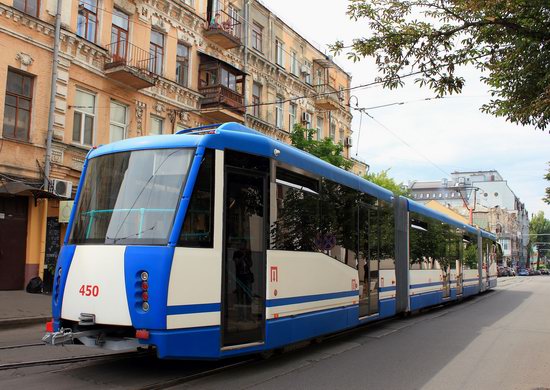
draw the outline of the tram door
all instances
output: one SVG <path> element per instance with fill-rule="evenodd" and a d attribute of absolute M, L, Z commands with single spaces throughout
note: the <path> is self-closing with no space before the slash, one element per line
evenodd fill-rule
<path fill-rule="evenodd" d="M 267 176 L 250 171 L 226 167 L 225 180 L 225 231 L 223 276 L 222 319 L 222 346 L 225 347 L 263 341 L 264 336 L 265 288 L 266 240 L 266 230 L 267 214 L 266 203 Z"/>
<path fill-rule="evenodd" d="M 364 203 L 360 203 L 358 209 L 359 243 L 358 256 L 359 290 L 359 317 L 364 317 L 378 313 L 379 309 L 379 250 L 378 241 L 380 225 L 378 221 L 378 211 L 376 207 Z"/>

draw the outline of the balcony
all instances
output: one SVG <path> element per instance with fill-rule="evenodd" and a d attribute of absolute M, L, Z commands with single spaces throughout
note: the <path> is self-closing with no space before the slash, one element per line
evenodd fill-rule
<path fill-rule="evenodd" d="M 244 105 L 243 86 L 245 74 L 240 70 L 225 62 L 204 53 L 200 53 L 201 61 L 199 68 L 199 92 L 204 96 L 201 99 L 201 107 L 204 115 L 217 122 L 235 121 L 242 122 L 245 110 Z"/>
<path fill-rule="evenodd" d="M 199 93 L 205 96 L 201 100 L 201 108 L 206 109 L 204 115 L 209 117 L 214 120 L 219 122 L 236 121 L 242 122 L 245 109 L 243 108 L 244 102 L 243 95 L 223 85 L 214 85 L 199 88 Z"/>
<path fill-rule="evenodd" d="M 336 110 L 340 108 L 342 101 L 340 92 L 331 86 L 327 84 L 315 85 L 316 90 L 315 103 L 317 107 L 323 110 Z"/>
<path fill-rule="evenodd" d="M 241 22 L 236 19 L 224 11 L 219 10 L 209 20 L 204 36 L 224 49 L 232 49 L 241 45 Z"/>
<path fill-rule="evenodd" d="M 105 72 L 108 77 L 135 89 L 141 89 L 150 87 L 155 85 L 155 81 L 161 70 L 159 65 L 163 62 L 157 60 L 156 56 L 152 56 L 149 52 L 137 47 L 126 41 L 118 41 L 107 46 L 109 56 L 104 65 Z"/>

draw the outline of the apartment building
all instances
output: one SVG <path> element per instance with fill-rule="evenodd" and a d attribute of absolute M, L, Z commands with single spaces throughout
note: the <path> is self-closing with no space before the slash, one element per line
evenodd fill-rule
<path fill-rule="evenodd" d="M 7 272 L 0 273 L 0 289 L 21 289 L 35 275 L 47 277 L 67 225 L 58 218 L 71 207 L 66 202 L 73 198 L 86 154 L 94 146 L 132 137 L 155 134 L 171 134 L 181 129 L 219 122 L 236 121 L 287 142 L 293 125 L 298 122 L 317 129 L 319 138 L 329 137 L 345 145 L 344 156 L 349 157 L 351 116 L 348 104 L 351 77 L 327 56 L 256 0 L 219 1 L 215 0 L 61 0 L 61 27 L 52 116 L 51 168 L 46 189 L 43 184 L 49 123 L 57 0 L 0 0 L 0 106 L 0 249 L 0 263 Z"/>

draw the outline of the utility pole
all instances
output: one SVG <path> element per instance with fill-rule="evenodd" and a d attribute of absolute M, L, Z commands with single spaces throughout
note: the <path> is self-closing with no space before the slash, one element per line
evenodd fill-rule
<path fill-rule="evenodd" d="M 462 200 L 464 205 L 469 212 L 469 224 L 473 226 L 473 213 L 475 209 L 476 205 L 476 199 L 477 191 L 480 189 L 476 187 L 470 187 L 474 192 L 474 196 L 473 207 L 470 207 L 470 200 L 465 198 L 461 191 L 461 189 L 456 190 L 459 194 Z M 463 190 L 467 187 L 462 187 Z M 471 193 L 470 191 L 470 195 L 471 197 Z"/>
<path fill-rule="evenodd" d="M 44 175 L 43 189 L 49 192 L 49 178 L 51 170 L 52 141 L 53 135 L 53 130 L 55 114 L 55 100 L 57 89 L 59 54 L 60 38 L 61 20 L 62 0 L 57 0 L 57 7 L 56 12 L 54 40 L 52 69 L 51 82 L 51 88 L 47 135 Z"/>
<path fill-rule="evenodd" d="M 244 5 L 243 9 L 244 13 L 243 17 L 244 21 L 243 35 L 243 70 L 245 74 L 247 74 L 248 62 L 248 40 L 249 34 L 250 4 L 250 0 L 244 0 Z M 247 115 L 248 97 L 248 93 L 246 76 L 245 76 L 245 81 L 243 84 L 243 97 L 244 109 L 243 120 L 245 127 L 247 124 Z"/>

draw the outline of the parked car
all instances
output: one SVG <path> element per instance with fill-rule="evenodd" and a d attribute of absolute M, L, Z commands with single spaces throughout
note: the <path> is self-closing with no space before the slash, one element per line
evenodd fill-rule
<path fill-rule="evenodd" d="M 497 276 L 500 277 L 508 276 L 508 274 L 506 268 L 502 266 L 499 266 L 497 269 Z"/>
<path fill-rule="evenodd" d="M 535 271 L 535 275 L 541 275 L 542 274 L 540 270 L 535 270 L 534 273 Z"/>
<path fill-rule="evenodd" d="M 542 275 L 550 275 L 550 271 L 547 269 L 541 269 L 540 271 Z"/>
<path fill-rule="evenodd" d="M 518 273 L 519 276 L 529 276 L 530 274 L 528 270 L 526 269 L 521 269 Z"/>
<path fill-rule="evenodd" d="M 508 267 L 508 272 L 509 276 L 516 276 L 516 272 L 514 268 L 510 267 Z"/>

